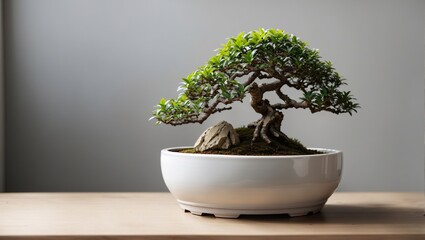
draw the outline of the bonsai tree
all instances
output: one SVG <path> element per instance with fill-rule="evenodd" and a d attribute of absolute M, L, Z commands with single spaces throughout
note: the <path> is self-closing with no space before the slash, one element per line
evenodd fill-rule
<path fill-rule="evenodd" d="M 307 43 L 295 36 L 278 29 L 258 30 L 240 34 L 229 39 L 207 63 L 188 75 L 182 82 L 178 89 L 180 93 L 177 99 L 161 99 L 152 115 L 160 123 L 179 125 L 193 123 L 202 123 L 210 116 L 215 113 L 232 109 L 229 105 L 237 101 L 242 102 L 246 95 L 250 95 L 250 105 L 254 111 L 261 115 L 260 119 L 249 125 L 255 128 L 252 143 L 259 139 L 271 144 L 273 137 L 289 139 L 281 130 L 281 126 L 284 115 L 281 110 L 293 108 L 309 109 L 312 113 L 327 111 L 335 114 L 356 112 L 359 105 L 348 91 L 338 90 L 341 86 L 346 84 L 344 79 L 336 72 L 330 61 L 322 61 L 317 50 L 308 47 Z M 302 97 L 294 100 L 283 91 L 284 87 L 292 88 L 300 91 Z M 279 98 L 280 102 L 272 103 L 263 96 L 268 92 L 274 92 Z"/>

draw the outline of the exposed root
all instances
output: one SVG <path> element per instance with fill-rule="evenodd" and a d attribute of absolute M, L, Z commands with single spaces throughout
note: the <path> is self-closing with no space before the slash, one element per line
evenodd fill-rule
<path fill-rule="evenodd" d="M 287 135 L 280 131 L 281 124 L 283 120 L 283 114 L 280 112 L 272 110 L 270 113 L 258 120 L 248 125 L 249 127 L 254 128 L 255 128 L 253 137 L 252 142 L 252 144 L 256 141 L 260 139 L 264 141 L 269 144 L 272 142 L 271 138 L 269 137 L 273 136 L 276 138 L 282 138 L 286 140 L 288 140 L 289 139 Z"/>

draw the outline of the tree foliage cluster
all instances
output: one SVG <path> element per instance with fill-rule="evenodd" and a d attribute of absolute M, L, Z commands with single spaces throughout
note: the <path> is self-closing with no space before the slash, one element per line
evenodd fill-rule
<path fill-rule="evenodd" d="M 157 119 L 157 123 L 176 125 L 196 122 L 201 123 L 207 119 L 211 114 L 231 109 L 229 104 L 243 100 L 251 88 L 256 87 L 260 89 L 260 98 L 262 99 L 265 92 L 274 91 L 281 101 L 268 105 L 275 111 L 291 108 L 299 108 L 308 109 L 313 113 L 321 111 L 328 111 L 336 114 L 357 112 L 359 105 L 349 91 L 340 91 L 340 87 L 346 84 L 344 79 L 336 72 L 331 62 L 322 60 L 317 50 L 309 47 L 307 43 L 295 36 L 278 29 L 259 29 L 247 33 L 243 32 L 236 36 L 229 39 L 206 64 L 200 67 L 183 79 L 178 89 L 179 95 L 176 99 L 161 99 L 153 113 L 153 118 Z M 284 86 L 301 91 L 302 98 L 298 99 L 293 99 L 282 91 Z M 245 81 L 240 80 L 245 76 Z"/>

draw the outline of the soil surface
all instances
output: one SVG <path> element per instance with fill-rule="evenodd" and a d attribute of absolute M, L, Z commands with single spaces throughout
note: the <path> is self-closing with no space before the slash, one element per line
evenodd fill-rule
<path fill-rule="evenodd" d="M 196 152 L 193 148 L 180 150 L 180 152 L 189 153 L 215 154 L 234 155 L 304 155 L 319 154 L 323 152 L 314 150 L 308 149 L 304 146 L 296 139 L 291 139 L 288 141 L 282 138 L 272 138 L 272 143 L 268 144 L 263 141 L 257 141 L 252 144 L 251 145 L 251 141 L 253 137 L 254 129 L 250 128 L 243 127 L 235 129 L 239 136 L 240 140 L 240 144 L 236 146 L 233 146 L 226 150 L 221 149 L 219 150 L 209 150 L 202 152 Z"/>

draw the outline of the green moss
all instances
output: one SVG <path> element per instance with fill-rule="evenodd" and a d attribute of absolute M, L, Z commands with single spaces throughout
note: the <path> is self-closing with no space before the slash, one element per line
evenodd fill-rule
<path fill-rule="evenodd" d="M 241 127 L 236 129 L 236 131 L 239 135 L 240 139 L 240 144 L 232 147 L 226 150 L 210 150 L 203 152 L 197 152 L 192 148 L 183 150 L 180 152 L 189 153 L 216 154 L 235 155 L 304 155 L 317 154 L 322 152 L 314 150 L 308 149 L 304 146 L 296 139 L 291 139 L 287 141 L 282 138 L 272 138 L 272 143 L 268 144 L 263 141 L 257 141 L 251 146 L 251 141 L 253 137 L 254 128 Z"/>

